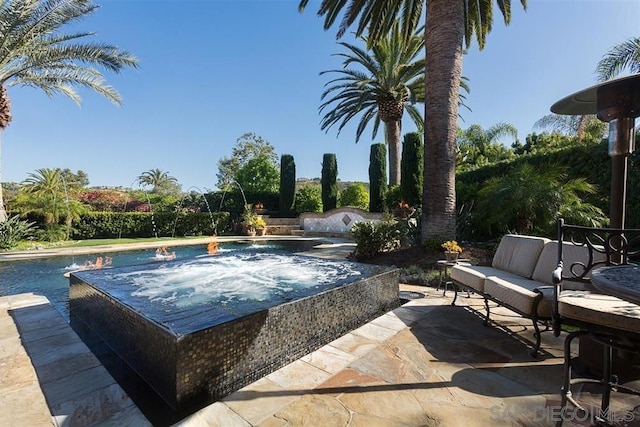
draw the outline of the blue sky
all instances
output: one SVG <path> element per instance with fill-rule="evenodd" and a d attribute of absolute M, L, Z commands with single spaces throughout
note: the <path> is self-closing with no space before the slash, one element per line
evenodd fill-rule
<path fill-rule="evenodd" d="M 358 144 L 354 143 L 357 120 L 336 138 L 337 130 L 320 131 L 318 108 L 327 76 L 318 76 L 321 71 L 341 67 L 339 59 L 330 55 L 343 51 L 336 43 L 334 31 L 322 31 L 322 20 L 316 16 L 318 1 L 312 2 L 304 14 L 297 13 L 298 0 L 180 0 L 102 0 L 100 9 L 74 29 L 97 31 L 96 40 L 119 46 L 139 57 L 140 68 L 126 70 L 120 75 L 107 74 L 107 79 L 122 95 L 124 102 L 121 108 L 92 93 L 82 91 L 83 103 L 80 108 L 64 97 L 50 98 L 33 88 L 9 87 L 14 119 L 2 136 L 2 179 L 6 182 L 20 182 L 37 169 L 58 167 L 86 171 L 92 186 L 133 186 L 138 174 L 157 167 L 176 177 L 184 189 L 215 189 L 218 159 L 230 155 L 237 138 L 247 132 L 256 133 L 274 145 L 278 154 L 293 154 L 299 177 L 319 177 L 323 153 L 337 153 L 339 179 L 346 181 L 367 181 L 370 144 L 383 141 L 382 132 L 372 142 L 369 128 Z M 464 59 L 463 74 L 470 79 L 471 91 L 466 101 L 473 111 L 462 110 L 462 129 L 477 123 L 485 129 L 501 121 L 517 127 L 522 143 L 535 122 L 548 113 L 552 104 L 567 95 L 596 83 L 594 70 L 597 62 L 611 47 L 640 34 L 640 0 L 529 0 L 526 13 L 518 0 L 512 0 L 513 15 L 511 25 L 505 28 L 498 11 L 484 51 L 479 52 L 475 43 Z M 402 132 L 416 130 L 406 117 Z"/>

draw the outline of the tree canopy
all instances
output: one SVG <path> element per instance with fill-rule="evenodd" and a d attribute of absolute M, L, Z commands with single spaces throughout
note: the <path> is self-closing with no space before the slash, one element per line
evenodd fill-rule
<path fill-rule="evenodd" d="M 142 173 L 137 179 L 138 184 L 145 186 L 152 186 L 151 192 L 154 193 L 167 195 L 180 193 L 181 189 L 177 179 L 170 175 L 169 171 L 163 171 L 156 168 Z"/>
<path fill-rule="evenodd" d="M 234 181 L 238 181 L 238 172 L 252 159 L 260 157 L 264 157 L 265 161 L 277 165 L 278 158 L 273 145 L 261 137 L 252 132 L 247 132 L 238 138 L 234 147 L 233 147 L 231 156 L 221 158 L 218 162 L 217 187 L 222 190 L 226 190 Z"/>

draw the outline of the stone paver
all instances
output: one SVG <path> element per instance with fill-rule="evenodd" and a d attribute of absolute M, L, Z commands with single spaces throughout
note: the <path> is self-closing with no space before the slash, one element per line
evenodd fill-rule
<path fill-rule="evenodd" d="M 513 335 L 529 336 L 528 322 L 506 313 L 495 312 L 496 319 L 505 321 L 510 328 L 484 327 L 478 314 L 482 309 L 482 300 L 477 298 L 459 298 L 460 306 L 450 307 L 450 299 L 431 289 L 419 288 L 428 298 L 413 300 L 223 399 L 184 418 L 175 426 L 365 426 L 546 425 L 531 421 L 531 414 L 541 413 L 547 405 L 557 405 L 562 338 L 544 337 L 548 358 L 538 361 L 531 359 L 523 342 Z M 23 309 L 8 316 L 11 305 L 0 297 L 0 362 L 3 368 L 0 378 L 0 410 L 9 414 L 15 426 L 40 425 L 149 425 L 145 418 L 99 363 L 67 326 L 61 329 L 52 307 L 35 297 L 40 309 L 28 306 L 29 297 L 17 296 L 11 299 Z M 45 333 L 46 325 L 56 325 L 56 329 Z M 20 407 L 25 398 L 36 403 Z M 25 336 L 22 342 L 16 335 L 17 331 Z"/>
<path fill-rule="evenodd" d="M 30 293 L 0 298 L 0 395 L 0 411 L 3 415 L 3 425 L 18 426 L 46 426 L 129 425 L 144 426 L 150 424 L 121 388 L 54 308 L 42 297 Z"/>
<path fill-rule="evenodd" d="M 487 426 L 543 426 L 555 424 L 545 413 L 557 407 L 562 367 L 562 338 L 543 332 L 543 357 L 537 360 L 531 358 L 526 350 L 533 340 L 533 329 L 529 321 L 507 310 L 492 307 L 492 318 L 498 323 L 482 326 L 483 300 L 474 295 L 459 294 L 456 306 L 450 306 L 453 292 L 443 293 L 432 288 L 402 285 L 401 289 L 426 294 L 425 298 L 415 299 L 321 348 L 177 422 L 179 427 L 206 426 L 306 426 Z M 11 426 L 78 425 L 112 426 L 149 425 L 141 413 L 74 334 L 67 331 L 68 326 L 45 300 L 34 294 L 0 298 L 0 411 Z M 323 248 L 324 256 L 332 256 L 329 246 Z M 341 245 L 338 257 L 347 251 Z"/>

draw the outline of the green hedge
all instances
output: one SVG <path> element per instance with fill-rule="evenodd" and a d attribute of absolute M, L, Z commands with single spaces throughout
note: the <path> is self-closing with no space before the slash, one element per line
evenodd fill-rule
<path fill-rule="evenodd" d="M 486 166 L 478 169 L 457 174 L 456 179 L 457 208 L 459 212 L 470 212 L 473 208 L 477 192 L 487 180 L 493 177 L 506 175 L 510 169 L 517 167 L 522 163 L 528 163 L 537 168 L 543 168 L 553 165 L 561 165 L 567 168 L 568 179 L 582 178 L 597 187 L 597 193 L 583 195 L 583 201 L 590 203 L 600 208 L 609 216 L 610 205 L 611 173 L 612 162 L 608 154 L 608 141 L 604 140 L 598 143 L 575 145 L 557 151 L 540 154 L 522 156 L 512 161 L 504 162 Z M 627 186 L 627 203 L 625 228 L 640 228 L 640 154 L 637 150 L 629 159 Z M 640 142 L 640 136 L 636 136 L 636 147 Z"/>
<path fill-rule="evenodd" d="M 225 212 L 207 213 L 182 213 L 178 215 L 174 213 L 158 213 L 128 212 L 124 213 L 102 212 L 92 212 L 84 215 L 78 220 L 73 222 L 70 237 L 74 239 L 96 239 L 125 237 L 129 238 L 144 237 L 152 237 L 156 234 L 160 237 L 172 237 L 211 235 L 216 231 L 219 233 L 226 228 L 229 220 L 229 213 Z"/>

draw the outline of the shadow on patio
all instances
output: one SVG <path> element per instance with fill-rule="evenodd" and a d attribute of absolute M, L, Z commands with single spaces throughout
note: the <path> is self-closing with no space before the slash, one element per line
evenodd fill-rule
<path fill-rule="evenodd" d="M 198 420 L 225 419 L 229 421 L 236 415 L 252 425 L 321 425 L 328 422 L 333 425 L 389 425 L 553 425 L 553 418 L 533 415 L 550 413 L 549 406 L 558 405 L 562 370 L 562 339 L 545 332 L 543 340 L 544 356 L 537 360 L 529 356 L 525 343 L 531 343 L 532 329 L 527 320 L 499 310 L 494 312 L 497 325 L 483 326 L 480 316 L 483 302 L 478 297 L 464 298 L 459 302 L 468 306 L 449 306 L 451 298 L 442 298 L 432 288 L 421 288 L 428 298 L 414 300 L 303 358 L 236 392 L 183 421 L 182 426 Z"/>

